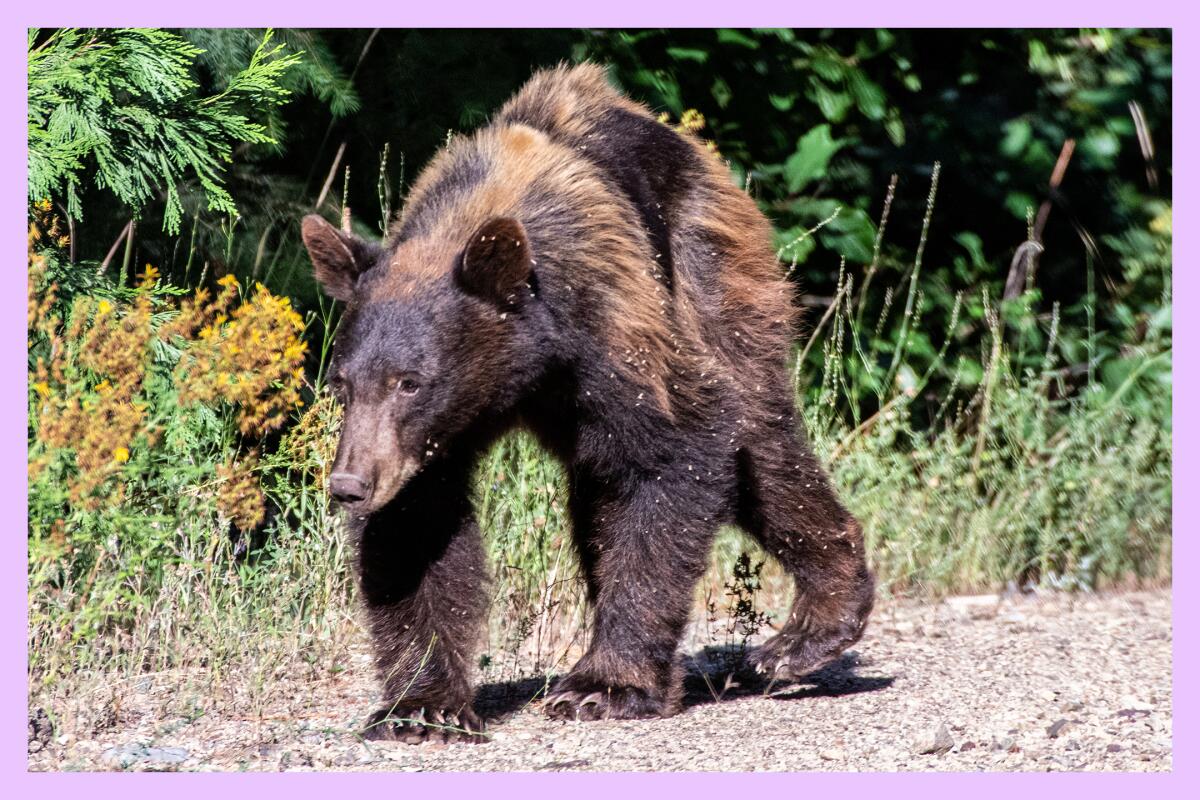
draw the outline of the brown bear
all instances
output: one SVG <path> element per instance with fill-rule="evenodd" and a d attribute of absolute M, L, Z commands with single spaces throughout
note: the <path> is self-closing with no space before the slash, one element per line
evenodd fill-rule
<path fill-rule="evenodd" d="M 487 607 L 485 554 L 471 504 L 473 465 L 499 435 L 521 424 L 568 468 L 572 529 L 595 617 L 588 650 L 544 700 L 548 714 L 580 719 L 655 717 L 678 712 L 683 692 L 678 645 L 718 527 L 738 524 L 795 576 L 795 601 L 779 633 L 752 654 L 757 668 L 775 677 L 800 676 L 827 664 L 861 636 L 874 596 L 860 527 L 839 501 L 800 431 L 786 365 L 794 337 L 792 292 L 772 251 L 770 223 L 699 140 L 671 128 L 608 85 L 601 67 L 586 65 L 540 71 L 480 131 L 451 140 L 416 180 L 390 240 L 380 246 L 342 232 L 314 214 L 303 219 L 302 234 L 321 285 L 347 306 L 330 363 L 330 384 L 346 411 L 328 490 L 346 510 L 357 548 L 357 569 L 387 704 L 373 716 L 366 735 L 416 741 L 432 736 L 476 740 L 483 725 L 472 710 L 471 670 Z"/>

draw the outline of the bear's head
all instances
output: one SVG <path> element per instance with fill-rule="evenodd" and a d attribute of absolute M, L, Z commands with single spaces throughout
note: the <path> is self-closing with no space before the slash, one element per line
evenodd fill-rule
<path fill-rule="evenodd" d="M 354 514 L 368 514 L 383 507 L 427 464 L 448 454 L 459 434 L 510 407 L 540 374 L 541 337 L 530 243 L 522 223 L 510 217 L 495 217 L 449 242 L 444 237 L 403 240 L 387 249 L 336 228 L 316 214 L 303 219 L 302 236 L 313 263 L 315 275 L 328 294 L 347 305 L 334 341 L 328 384 L 344 406 L 340 440 L 328 487 L 332 496 Z"/>

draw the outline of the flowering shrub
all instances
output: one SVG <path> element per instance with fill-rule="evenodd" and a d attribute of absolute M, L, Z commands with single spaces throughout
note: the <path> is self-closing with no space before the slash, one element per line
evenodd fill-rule
<path fill-rule="evenodd" d="M 236 282 L 230 274 L 219 282 L 224 288 L 214 301 L 206 303 L 200 294 L 188 307 L 191 314 L 181 314 L 174 331 L 195 338 L 183 353 L 175 369 L 174 377 L 183 404 L 226 402 L 236 407 L 239 430 L 244 434 L 261 435 L 281 427 L 289 411 L 301 405 L 300 388 L 303 383 L 302 364 L 306 346 L 299 338 L 304 326 L 299 314 L 291 308 L 289 299 L 275 296 L 259 283 L 252 298 L 235 308 L 228 309 L 238 288 Z"/>
<path fill-rule="evenodd" d="M 182 528 L 195 522 L 210 540 L 207 559 L 211 560 L 230 523 L 245 532 L 259 527 L 267 516 L 259 454 L 265 436 L 279 429 L 301 402 L 304 377 L 303 321 L 287 301 L 259 285 L 245 298 L 232 275 L 221 279 L 215 295 L 201 287 L 190 294 L 161 283 L 156 269 L 148 265 L 132 289 L 104 285 L 64 293 L 54 279 L 53 251 L 40 246 L 60 243 L 53 224 L 36 218 L 30 230 L 28 321 L 29 341 L 29 515 L 31 591 L 53 593 L 79 613 L 70 634 L 76 637 L 134 611 L 129 583 L 150 581 L 180 559 Z"/>
<path fill-rule="evenodd" d="M 31 255 L 29 313 L 31 343 L 39 334 L 48 346 L 49 356 L 37 355 L 31 375 L 31 410 L 37 453 L 30 460 L 30 480 L 55 467 L 70 487 L 71 503 L 93 509 L 101 499 L 120 499 L 120 477 L 135 448 L 153 448 L 159 440 L 159 427 L 148 411 L 154 399 L 186 407 L 200 404 L 232 410 L 241 434 L 260 436 L 281 427 L 288 412 L 302 405 L 304 342 L 299 338 L 305 325 L 286 298 L 276 297 L 259 284 L 252 298 L 234 306 L 240 288 L 232 276 L 223 277 L 219 294 L 210 300 L 204 288 L 173 308 L 168 295 L 156 291 L 157 271 L 149 265 L 129 302 L 82 296 L 72 302 L 65 326 L 53 312 L 57 285 L 41 285 L 46 256 Z M 174 369 L 167 375 L 150 376 L 158 353 L 179 353 Z M 106 488 L 117 492 L 116 498 L 101 495 Z M 147 385 L 155 379 L 171 386 Z"/>

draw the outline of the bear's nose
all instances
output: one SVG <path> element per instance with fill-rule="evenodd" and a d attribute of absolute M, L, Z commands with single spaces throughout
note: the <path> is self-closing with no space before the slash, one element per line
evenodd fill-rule
<path fill-rule="evenodd" d="M 372 489 L 371 484 L 355 474 L 343 472 L 331 474 L 329 484 L 329 491 L 334 500 L 341 503 L 350 504 L 361 502 L 369 497 Z"/>

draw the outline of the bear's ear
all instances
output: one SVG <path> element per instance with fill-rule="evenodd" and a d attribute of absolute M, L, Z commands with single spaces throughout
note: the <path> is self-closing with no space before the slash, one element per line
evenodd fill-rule
<path fill-rule="evenodd" d="M 382 248 L 353 234 L 340 231 L 317 214 L 311 214 L 304 217 L 301 228 L 302 238 L 313 264 L 315 277 L 330 297 L 347 302 L 352 298 L 358 277 L 372 265 L 382 254 Z"/>
<path fill-rule="evenodd" d="M 505 303 L 515 299 L 518 291 L 532 276 L 533 261 L 528 237 L 522 223 L 510 217 L 496 217 L 483 224 L 471 237 L 467 243 L 456 270 L 458 280 L 467 291 L 498 303 Z"/>

